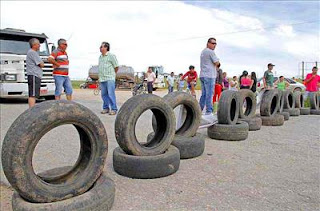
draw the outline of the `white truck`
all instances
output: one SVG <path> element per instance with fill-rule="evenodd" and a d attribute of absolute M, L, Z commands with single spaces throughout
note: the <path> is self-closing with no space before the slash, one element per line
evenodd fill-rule
<path fill-rule="evenodd" d="M 49 99 L 54 99 L 54 95 L 55 87 L 53 76 L 53 69 L 52 65 L 47 60 L 50 53 L 47 41 L 47 37 L 44 33 L 40 34 L 28 33 L 23 30 L 13 29 L 4 29 L 0 31 L 0 77 L 1 81 L 0 86 L 0 98 L 28 98 L 28 87 L 26 67 L 26 55 L 30 47 L 28 41 L 32 38 L 37 38 L 40 42 L 40 48 L 39 52 L 40 56 L 43 60 L 45 65 L 43 69 L 43 76 L 41 82 L 40 96 Z"/>

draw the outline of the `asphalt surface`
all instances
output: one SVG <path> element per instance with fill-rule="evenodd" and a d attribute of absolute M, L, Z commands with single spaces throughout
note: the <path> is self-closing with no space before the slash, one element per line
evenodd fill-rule
<path fill-rule="evenodd" d="M 115 173 L 112 166 L 112 150 L 118 146 L 114 134 L 114 116 L 100 114 L 102 101 L 99 96 L 94 96 L 92 90 L 75 90 L 74 100 L 89 108 L 96 113 L 104 124 L 108 135 L 109 143 L 109 149 L 107 161 L 105 167 L 105 172 L 116 183 L 116 196 L 113 210 L 313 210 L 320 210 L 320 117 L 315 115 L 292 117 L 281 127 L 269 127 L 263 126 L 261 130 L 249 133 L 248 139 L 244 141 L 234 142 L 212 140 L 206 136 L 206 145 L 204 154 L 197 158 L 181 161 L 179 170 L 174 174 L 165 178 L 144 180 L 126 178 Z M 79 136 L 73 126 L 65 125 L 56 128 L 45 135 L 40 141 L 34 153 L 33 162 L 34 169 L 36 173 L 59 166 L 72 165 L 76 160 L 79 153 Z M 8 101 L 0 103 L 1 119 L 1 147 L 6 132 L 14 120 L 28 108 L 26 101 Z M 143 141 L 152 130 L 151 123 L 151 112 L 147 112 L 139 119 L 136 131 L 137 137 Z M 119 105 L 123 104 L 130 96 L 130 92 L 117 91 L 117 100 Z M 4 191 L 5 186 L 1 186 L 1 203 L 9 204 L 11 191 Z M 1 183 L 8 184 L 1 166 L 0 167 Z M 162 97 L 167 92 L 155 92 Z M 206 128 L 198 131 L 206 135 Z"/>

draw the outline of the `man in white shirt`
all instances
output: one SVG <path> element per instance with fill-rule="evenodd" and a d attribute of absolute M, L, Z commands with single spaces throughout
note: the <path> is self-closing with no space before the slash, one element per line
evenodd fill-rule
<path fill-rule="evenodd" d="M 169 93 L 173 92 L 174 82 L 174 72 L 170 72 L 172 73 L 167 77 L 168 92 Z"/>
<path fill-rule="evenodd" d="M 149 67 L 147 72 L 146 75 L 147 81 L 147 85 L 148 93 L 152 94 L 153 89 L 153 85 L 156 79 L 156 76 L 154 72 L 153 73 L 151 67 Z"/>

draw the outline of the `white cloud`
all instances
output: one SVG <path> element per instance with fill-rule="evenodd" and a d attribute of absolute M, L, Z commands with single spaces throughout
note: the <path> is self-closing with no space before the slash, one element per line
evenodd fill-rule
<path fill-rule="evenodd" d="M 282 52 L 291 54 L 295 57 L 299 57 L 292 46 L 296 40 L 289 36 L 284 39 L 279 39 L 279 35 L 264 30 L 263 21 L 258 18 L 238 14 L 218 9 L 206 9 L 178 2 L 119 1 L 121 2 L 87 1 L 77 2 L 73 1 L 60 3 L 52 2 L 13 2 L 1 1 L 1 27 L 21 28 L 31 32 L 45 33 L 49 36 L 51 41 L 56 43 L 57 39 L 70 37 L 68 51 L 70 59 L 70 75 L 74 78 L 86 78 L 89 67 L 97 63 L 99 55 L 99 46 L 102 41 L 108 41 L 111 45 L 111 51 L 115 54 L 121 64 L 130 65 L 137 71 L 145 71 L 148 65 L 164 65 L 166 73 L 173 71 L 177 73 L 186 71 L 189 65 L 194 64 L 199 72 L 199 59 L 201 50 L 206 46 L 207 39 L 212 36 L 218 38 L 218 45 L 216 51 L 222 62 L 229 61 L 227 65 L 231 75 L 241 71 L 247 67 L 263 69 L 266 64 L 261 62 L 276 60 L 277 53 Z M 238 51 L 242 49 L 247 53 L 248 61 L 234 57 L 233 51 L 226 52 L 226 46 L 231 47 Z M 259 50 L 271 51 L 275 55 L 266 55 L 255 58 Z M 294 32 L 289 27 L 283 26 L 278 29 L 290 36 Z M 305 42 L 305 46 L 300 46 L 302 53 L 307 48 L 315 45 L 310 42 Z M 230 32 L 260 29 L 252 32 L 230 34 Z M 235 67 L 242 65 L 240 70 Z"/>
<path fill-rule="evenodd" d="M 297 35 L 294 32 L 293 27 L 289 25 L 281 25 L 275 29 L 273 33 L 277 35 L 279 35 L 285 37 L 294 37 Z"/>

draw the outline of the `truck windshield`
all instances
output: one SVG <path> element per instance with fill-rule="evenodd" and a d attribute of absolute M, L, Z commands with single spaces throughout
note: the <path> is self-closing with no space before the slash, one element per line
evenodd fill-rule
<path fill-rule="evenodd" d="M 8 53 L 13 54 L 26 55 L 29 49 L 30 49 L 29 42 L 27 41 L 8 40 L 0 40 L 0 53 Z M 46 41 L 45 41 L 41 43 L 40 44 L 39 54 L 42 56 L 48 56 L 49 54 L 48 46 Z"/>

